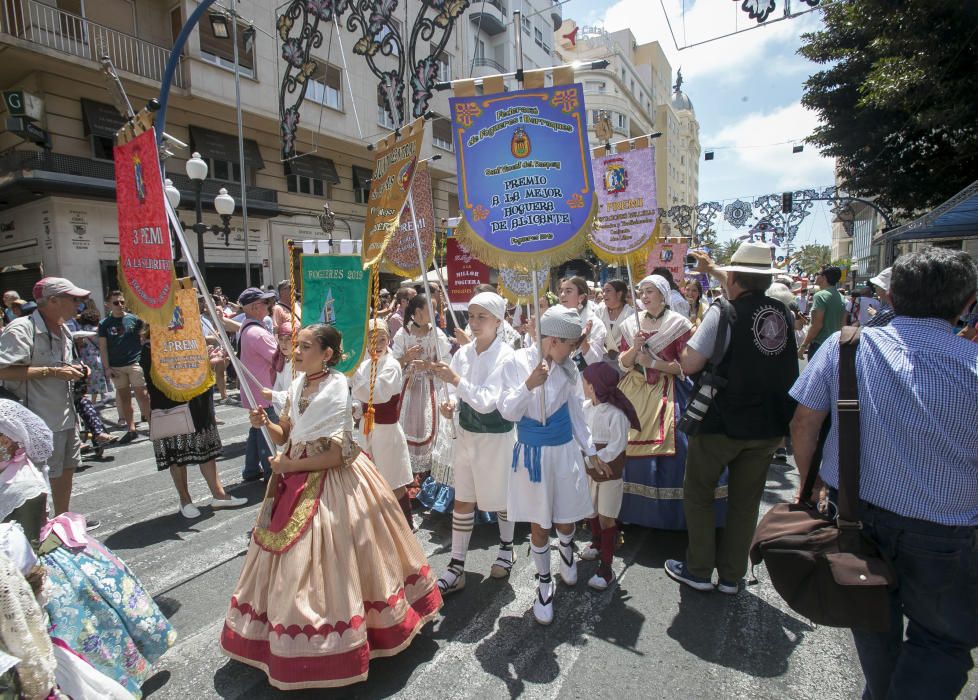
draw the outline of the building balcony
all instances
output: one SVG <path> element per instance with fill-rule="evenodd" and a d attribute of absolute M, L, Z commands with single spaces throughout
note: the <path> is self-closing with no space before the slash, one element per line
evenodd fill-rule
<path fill-rule="evenodd" d="M 115 200 L 116 194 L 114 162 L 40 151 L 9 151 L 0 157 L 0 209 L 5 209 L 48 195 L 83 196 Z M 249 213 L 256 216 L 271 217 L 280 214 L 277 191 L 248 185 L 247 191 Z M 222 186 L 237 202 L 237 211 L 240 212 L 241 188 L 238 183 L 226 183 L 212 179 L 204 181 L 202 203 L 210 206 Z M 167 174 L 180 191 L 182 205 L 192 208 L 194 200 L 194 187 L 189 178 L 180 173 Z"/>
<path fill-rule="evenodd" d="M 0 43 L 8 38 L 68 56 L 93 62 L 97 66 L 101 57 L 107 56 L 118 71 L 145 78 L 157 84 L 161 82 L 166 64 L 172 51 L 168 49 L 102 25 L 36 0 L 4 0 L 0 6 Z M 174 85 L 184 88 L 185 80 L 181 70 L 176 70 Z"/>
<path fill-rule="evenodd" d="M 552 6 L 551 4 L 550 14 L 555 32 L 559 30 L 563 22 L 561 4 L 561 0 L 552 0 Z"/>
<path fill-rule="evenodd" d="M 497 0 L 487 0 L 484 2 L 474 3 L 470 11 L 469 17 L 471 22 L 478 27 L 478 30 L 492 36 L 505 32 L 507 24 L 506 12 L 501 2 Z"/>
<path fill-rule="evenodd" d="M 473 65 L 472 78 L 478 78 L 505 73 L 508 72 L 503 64 L 491 58 L 478 57 L 473 60 Z"/>

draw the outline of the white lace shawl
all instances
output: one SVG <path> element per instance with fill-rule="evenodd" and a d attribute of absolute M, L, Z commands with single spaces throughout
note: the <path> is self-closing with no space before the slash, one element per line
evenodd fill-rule
<path fill-rule="evenodd" d="M 289 440 L 290 444 L 308 443 L 320 438 L 344 437 L 344 451 L 348 443 L 352 442 L 353 419 L 352 414 L 352 401 L 346 376 L 332 368 L 327 377 L 320 383 L 318 391 L 310 400 L 306 410 L 300 413 L 299 402 L 305 382 L 305 374 L 300 372 L 289 388 L 288 418 L 291 424 Z"/>
<path fill-rule="evenodd" d="M 51 492 L 43 474 L 30 462 L 24 450 L 19 450 L 9 462 L 0 462 L 0 520 L 7 518 L 11 513 L 29 500 L 37 496 Z"/>
<path fill-rule="evenodd" d="M 53 439 L 52 432 L 42 419 L 25 407 L 15 401 L 0 399 L 0 433 L 6 436 L 24 448 L 30 460 L 36 465 L 45 465 L 53 452 Z"/>
<path fill-rule="evenodd" d="M 27 581 L 12 560 L 0 553 L 0 610 L 4 611 L 0 618 L 0 642 L 9 655 L 19 659 L 16 670 L 21 683 L 24 698 L 46 698 L 56 683 L 55 674 L 56 664 L 53 654 L 53 646 L 47 631 L 46 618 Z"/>

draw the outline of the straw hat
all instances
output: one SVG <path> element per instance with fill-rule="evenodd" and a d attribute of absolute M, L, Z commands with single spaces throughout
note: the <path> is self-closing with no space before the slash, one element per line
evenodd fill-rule
<path fill-rule="evenodd" d="M 758 242 L 743 242 L 731 258 L 729 265 L 717 267 L 717 269 L 726 272 L 736 272 L 777 275 L 784 271 L 772 266 L 771 249 L 770 244 Z"/>

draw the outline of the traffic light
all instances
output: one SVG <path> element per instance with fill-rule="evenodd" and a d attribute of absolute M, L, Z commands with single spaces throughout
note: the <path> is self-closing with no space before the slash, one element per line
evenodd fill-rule
<path fill-rule="evenodd" d="M 793 207 L 793 196 L 792 192 L 782 192 L 782 204 L 781 208 L 782 212 L 786 214 L 791 212 Z"/>

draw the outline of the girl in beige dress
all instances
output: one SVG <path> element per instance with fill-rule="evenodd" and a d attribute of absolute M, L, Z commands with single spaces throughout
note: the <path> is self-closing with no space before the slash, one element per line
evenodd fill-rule
<path fill-rule="evenodd" d="M 298 374 L 292 384 L 280 422 L 271 423 L 262 409 L 251 411 L 252 426 L 267 428 L 273 440 L 286 448 L 270 461 L 274 471 L 241 575 L 233 595 L 221 637 L 221 648 L 230 657 L 265 671 L 272 685 L 281 689 L 341 686 L 365 680 L 371 658 L 395 655 L 408 646 L 416 634 L 441 608 L 441 597 L 424 554 L 411 533 L 389 485 L 352 440 L 351 402 L 346 377 L 333 368 L 342 356 L 341 335 L 333 327 L 317 324 L 300 331 L 295 357 Z"/>

